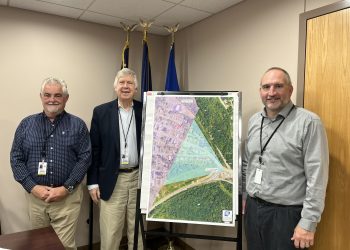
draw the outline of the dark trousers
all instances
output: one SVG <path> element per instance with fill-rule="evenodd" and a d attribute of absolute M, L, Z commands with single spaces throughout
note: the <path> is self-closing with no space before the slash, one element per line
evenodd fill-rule
<path fill-rule="evenodd" d="M 285 250 L 296 249 L 294 243 L 291 239 L 294 233 L 294 229 L 298 223 L 301 217 L 302 206 L 287 206 L 270 203 L 257 198 L 248 197 L 246 202 L 245 217 L 245 228 L 248 250 Z"/>

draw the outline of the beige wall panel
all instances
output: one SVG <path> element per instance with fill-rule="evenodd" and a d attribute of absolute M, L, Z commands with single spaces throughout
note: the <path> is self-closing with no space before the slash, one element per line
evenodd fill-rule
<path fill-rule="evenodd" d="M 350 249 L 350 244 L 348 236 L 348 228 L 350 224 L 350 217 L 347 215 L 350 207 L 350 198 L 349 194 L 350 186 L 350 130 L 349 130 L 350 118 L 350 9 L 343 10 L 308 20 L 307 27 L 307 37 L 305 79 L 304 106 L 318 114 L 319 114 L 324 123 L 327 130 L 330 152 L 330 173 L 326 199 L 326 205 L 320 225 L 318 227 L 316 237 L 316 243 L 313 249 L 321 250 L 332 249 L 337 250 Z"/>

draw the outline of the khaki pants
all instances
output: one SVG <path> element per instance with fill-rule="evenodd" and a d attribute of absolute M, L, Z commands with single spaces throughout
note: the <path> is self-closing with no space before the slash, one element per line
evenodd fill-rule
<path fill-rule="evenodd" d="M 30 219 L 33 229 L 41 228 L 43 227 L 52 226 L 62 243 L 66 249 L 76 249 L 75 238 L 75 234 L 83 196 L 82 188 L 81 184 L 75 188 L 72 194 L 69 195 L 64 199 L 62 201 L 47 203 L 37 198 L 31 194 L 27 194 L 29 202 L 29 215 Z"/>
<path fill-rule="evenodd" d="M 128 249 L 132 250 L 134 242 L 134 231 L 136 207 L 136 201 L 138 181 L 138 170 L 128 173 L 119 173 L 116 185 L 112 194 L 112 195 L 108 201 L 101 200 L 100 205 L 100 223 L 101 245 L 101 250 L 114 250 L 119 249 L 120 242 L 122 237 L 125 219 L 127 222 L 127 227 Z M 138 249 L 143 250 L 142 236 L 139 228 Z"/>

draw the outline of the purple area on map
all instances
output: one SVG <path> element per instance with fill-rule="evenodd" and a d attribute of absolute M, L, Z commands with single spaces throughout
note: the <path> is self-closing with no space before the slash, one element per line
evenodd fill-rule
<path fill-rule="evenodd" d="M 191 97 L 157 97 L 155 103 L 155 115 L 154 119 L 153 142 L 152 158 L 151 177 L 149 204 L 149 208 L 151 208 L 161 188 L 166 180 L 169 171 L 175 160 L 176 156 L 180 149 L 182 143 L 185 139 L 198 111 L 198 107 L 195 98 Z"/>

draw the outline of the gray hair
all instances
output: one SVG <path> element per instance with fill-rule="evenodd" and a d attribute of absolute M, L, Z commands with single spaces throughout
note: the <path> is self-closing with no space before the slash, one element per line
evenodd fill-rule
<path fill-rule="evenodd" d="M 138 88 L 138 83 L 136 73 L 132 70 L 128 68 L 124 68 L 120 70 L 119 70 L 115 78 L 114 84 L 114 88 L 116 87 L 120 78 L 126 76 L 131 76 L 133 79 L 134 85 L 135 83 L 135 88 Z"/>
<path fill-rule="evenodd" d="M 278 70 L 284 73 L 285 78 L 286 82 L 286 84 L 292 85 L 291 79 L 289 73 L 285 70 L 283 68 L 277 67 L 273 67 L 269 68 L 269 69 L 265 71 L 264 75 L 268 72 L 274 70 Z"/>
<path fill-rule="evenodd" d="M 64 80 L 61 80 L 57 78 L 53 77 L 49 77 L 45 79 L 44 80 L 41 86 L 41 94 L 45 94 L 43 92 L 46 85 L 52 85 L 57 84 L 61 85 L 63 94 L 64 96 L 68 96 L 69 95 L 67 87 L 67 85 Z"/>

